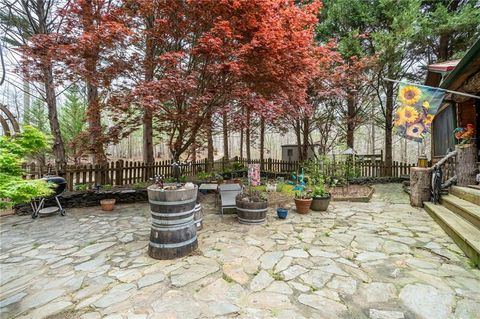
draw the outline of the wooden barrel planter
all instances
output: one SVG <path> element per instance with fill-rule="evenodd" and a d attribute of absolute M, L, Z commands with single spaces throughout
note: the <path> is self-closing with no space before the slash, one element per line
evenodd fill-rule
<path fill-rule="evenodd" d="M 200 203 L 197 203 L 195 207 L 194 220 L 195 224 L 197 228 L 197 231 L 202 229 L 203 227 L 203 212 L 202 207 Z"/>
<path fill-rule="evenodd" d="M 198 187 L 191 189 L 167 190 L 159 189 L 155 184 L 147 188 L 152 218 L 151 232 L 148 253 L 152 258 L 159 259 L 172 259 L 181 257 L 187 255 L 197 248 L 197 229 L 194 218 Z"/>
<path fill-rule="evenodd" d="M 238 221 L 243 224 L 260 224 L 266 221 L 266 215 L 268 208 L 268 201 L 258 202 L 249 202 L 240 200 L 236 200 L 236 206 Z"/>

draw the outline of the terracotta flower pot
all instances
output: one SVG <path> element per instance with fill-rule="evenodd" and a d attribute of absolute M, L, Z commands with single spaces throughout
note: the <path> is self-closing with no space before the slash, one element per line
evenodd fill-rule
<path fill-rule="evenodd" d="M 295 201 L 296 209 L 297 213 L 302 214 L 307 214 L 310 208 L 310 207 L 312 200 L 313 199 L 301 199 L 295 198 L 294 201 Z"/>
<path fill-rule="evenodd" d="M 112 211 L 114 209 L 115 201 L 117 200 L 113 199 L 102 199 L 104 200 L 100 200 L 101 208 L 104 211 Z"/>

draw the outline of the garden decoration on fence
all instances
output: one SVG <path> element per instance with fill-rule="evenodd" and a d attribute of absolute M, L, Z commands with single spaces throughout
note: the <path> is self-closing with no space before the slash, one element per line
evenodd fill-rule
<path fill-rule="evenodd" d="M 248 167 L 248 175 L 249 185 L 253 186 L 257 186 L 260 185 L 260 179 L 261 181 L 260 174 L 260 164 L 249 164 Z"/>

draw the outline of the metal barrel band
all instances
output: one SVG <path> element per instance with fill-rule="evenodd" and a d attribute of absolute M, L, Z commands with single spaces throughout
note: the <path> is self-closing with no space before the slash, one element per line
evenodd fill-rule
<path fill-rule="evenodd" d="M 191 210 L 182 212 L 174 213 L 160 213 L 151 211 L 151 213 L 153 216 L 164 217 L 174 217 L 186 215 L 195 213 L 195 209 L 193 209 Z"/>
<path fill-rule="evenodd" d="M 190 244 L 196 241 L 197 240 L 197 236 L 194 236 L 194 237 L 186 241 L 178 243 L 170 244 L 161 244 L 155 243 L 151 241 L 149 243 L 150 246 L 157 248 L 167 248 L 165 249 L 173 248 L 177 248 L 185 246 Z"/>
<path fill-rule="evenodd" d="M 152 223 L 152 224 L 156 224 L 157 226 L 164 225 L 176 225 L 185 224 L 194 219 L 194 215 L 192 215 L 188 217 L 183 219 L 166 220 L 162 219 L 154 219 Z"/>
<path fill-rule="evenodd" d="M 267 209 L 269 208 L 255 209 L 249 209 L 239 208 L 237 205 L 236 209 L 243 212 L 261 212 L 269 210 Z"/>
<path fill-rule="evenodd" d="M 174 231 L 183 229 L 191 227 L 192 223 L 193 225 L 193 220 L 192 222 L 182 224 L 177 226 L 169 227 L 161 227 L 163 226 L 158 227 L 158 225 L 154 224 L 151 225 L 151 228 L 157 231 L 161 231 L 163 232 L 170 231 Z"/>
<path fill-rule="evenodd" d="M 266 219 L 265 218 L 256 220 L 246 219 L 245 219 L 238 217 L 238 219 L 240 222 L 244 222 L 246 224 L 258 224 L 264 222 Z"/>
<path fill-rule="evenodd" d="M 196 201 L 196 198 L 192 198 L 190 199 L 179 201 L 158 201 L 149 199 L 149 203 L 157 205 L 169 205 L 167 206 L 177 205 L 188 204 Z"/>

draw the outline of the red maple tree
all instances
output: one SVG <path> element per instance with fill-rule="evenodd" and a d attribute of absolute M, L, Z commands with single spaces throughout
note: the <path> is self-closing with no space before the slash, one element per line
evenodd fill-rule
<path fill-rule="evenodd" d="M 150 39 L 155 39 L 155 56 L 144 54 L 138 58 L 146 71 L 148 60 L 154 65 L 153 76 L 137 83 L 131 90 L 118 92 L 112 96 L 110 103 L 117 112 L 116 119 L 123 124 L 116 127 L 127 128 L 138 124 L 140 115 L 135 110 L 151 110 L 160 130 L 164 133 L 173 158 L 178 159 L 192 145 L 204 140 L 202 135 L 207 134 L 212 115 L 245 106 L 250 113 L 268 120 L 305 103 L 307 82 L 311 68 L 315 66 L 315 59 L 311 53 L 313 43 L 313 30 L 320 4 L 316 2 L 299 8 L 293 1 L 270 0 L 266 1 L 228 1 L 202 0 L 197 1 L 172 1 L 167 4 L 162 1 L 136 1 L 137 14 L 144 19 L 146 14 L 155 12 L 155 19 L 148 29 L 137 29 L 138 38 L 146 45 Z"/>
<path fill-rule="evenodd" d="M 87 117 L 88 129 L 84 135 L 84 146 L 93 157 L 95 163 L 105 163 L 107 159 L 105 152 L 106 141 L 108 141 L 102 119 L 103 100 L 112 87 L 112 83 L 129 67 L 127 46 L 129 37 L 131 33 L 127 17 L 120 2 L 99 0 L 77 0 L 71 2 L 59 12 L 63 20 L 62 26 L 57 32 L 46 35 L 32 37 L 30 42 L 24 49 L 24 60 L 31 66 L 40 66 L 46 58 L 55 62 L 55 74 L 56 78 L 65 82 L 85 81 L 87 96 Z"/>

